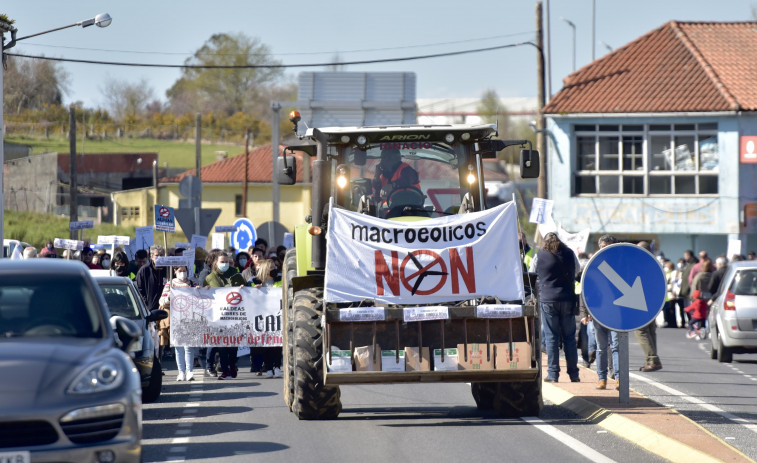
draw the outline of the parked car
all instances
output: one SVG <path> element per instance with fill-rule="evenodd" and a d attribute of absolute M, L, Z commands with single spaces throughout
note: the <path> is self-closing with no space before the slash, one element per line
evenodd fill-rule
<path fill-rule="evenodd" d="M 719 295 L 710 307 L 709 320 L 711 347 L 711 358 L 716 359 L 720 362 L 731 363 L 733 354 L 752 353 L 757 353 L 757 264 L 753 261 L 732 262 L 723 278 Z"/>
<path fill-rule="evenodd" d="M 12 260 L 0 260 L 0 460 L 18 462 L 48 461 L 91 462 L 115 461 L 141 462 L 142 408 L 139 375 L 126 352 L 138 338 L 139 330 L 135 323 L 120 317 L 110 318 L 102 293 L 82 262 L 53 259 Z"/>
<path fill-rule="evenodd" d="M 3 246 L 3 255 L 2 257 L 6 258 L 10 258 L 13 254 L 13 252 L 16 246 L 20 246 L 20 252 L 22 252 L 26 247 L 31 246 L 27 243 L 23 242 L 13 239 L 4 239 Z"/>
<path fill-rule="evenodd" d="M 104 296 L 108 309 L 112 315 L 118 315 L 134 321 L 141 328 L 140 342 L 135 344 L 128 352 L 137 368 L 140 375 L 142 388 L 142 400 L 146 403 L 154 402 L 159 397 L 162 386 L 162 370 L 158 355 L 159 341 L 156 322 L 167 317 L 169 312 L 161 310 L 148 311 L 133 282 L 127 277 L 108 276 L 105 270 L 91 271 Z"/>

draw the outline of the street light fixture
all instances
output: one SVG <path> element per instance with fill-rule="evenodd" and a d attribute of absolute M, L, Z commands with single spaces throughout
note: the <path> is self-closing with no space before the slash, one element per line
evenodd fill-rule
<path fill-rule="evenodd" d="M 3 52 L 15 46 L 17 41 L 26 39 L 68 28 L 77 26 L 86 27 L 96 25 L 99 27 L 108 27 L 112 22 L 112 17 L 107 13 L 101 13 L 92 18 L 68 25 L 48 30 L 16 39 L 17 28 L 6 23 L 0 24 L 0 42 Z M 4 131 L 2 128 L 4 125 L 3 118 L 3 72 L 5 61 L 4 52 L 0 58 L 2 65 L 0 68 L 0 142 L 0 166 L 4 166 Z M 0 172 L 0 239 L 4 239 L 4 188 L 2 174 Z M 4 33 L 10 32 L 11 36 L 11 40 L 6 46 Z M 70 177 L 73 178 L 73 172 L 75 172 L 75 158 L 71 165 L 71 173 Z M 73 153 L 72 151 L 72 159 L 74 158 Z M 74 211 L 76 206 L 73 204 Z"/>
<path fill-rule="evenodd" d="M 572 29 L 572 71 L 575 72 L 576 70 L 576 27 L 574 23 L 566 18 L 562 17 L 560 19 L 568 24 Z"/>

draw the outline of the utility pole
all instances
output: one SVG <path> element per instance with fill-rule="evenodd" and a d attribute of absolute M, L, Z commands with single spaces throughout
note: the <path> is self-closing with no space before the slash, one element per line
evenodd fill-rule
<path fill-rule="evenodd" d="M 69 180 L 70 222 L 74 222 L 78 221 L 78 196 L 77 192 L 78 188 L 77 181 L 76 139 L 76 130 L 75 107 L 71 104 L 69 112 L 69 135 L 70 155 Z M 76 239 L 78 235 L 78 230 L 70 230 L 70 239 Z"/>
<path fill-rule="evenodd" d="M 198 201 L 195 204 L 194 210 L 195 226 L 194 234 L 200 235 L 200 213 L 202 205 L 202 196 L 201 163 L 201 114 L 197 112 L 196 117 L 196 174 L 195 172 L 196 182 L 200 185 Z"/>
<path fill-rule="evenodd" d="M 249 152 L 250 138 L 251 132 L 249 128 L 246 130 L 245 141 L 245 152 L 244 175 L 243 183 L 242 200 L 242 217 L 247 217 L 247 201 L 248 179 Z"/>
<path fill-rule="evenodd" d="M 545 141 L 545 137 L 543 109 L 545 105 L 545 81 L 543 43 L 542 10 L 542 3 L 537 1 L 536 8 L 537 50 L 538 48 L 537 63 L 537 83 L 538 117 L 536 123 L 537 128 L 536 132 L 537 148 L 540 154 L 540 172 L 537 187 L 537 197 L 547 199 L 547 147 Z"/>
<path fill-rule="evenodd" d="M 282 244 L 276 241 L 275 232 L 275 225 L 279 223 L 279 214 L 280 192 L 276 169 L 276 164 L 278 156 L 278 150 L 280 143 L 280 114 L 281 104 L 278 102 L 271 102 L 272 116 L 272 220 L 269 224 L 269 246 L 273 247 L 275 243 Z"/>

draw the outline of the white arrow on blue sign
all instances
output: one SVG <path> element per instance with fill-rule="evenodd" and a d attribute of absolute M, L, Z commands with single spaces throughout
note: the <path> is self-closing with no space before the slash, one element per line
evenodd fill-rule
<path fill-rule="evenodd" d="M 249 219 L 245 218 L 240 218 L 235 221 L 233 225 L 237 229 L 230 235 L 230 242 L 233 247 L 239 251 L 246 251 L 249 247 L 253 246 L 257 236 L 255 227 Z"/>
<path fill-rule="evenodd" d="M 597 252 L 587 264 L 582 277 L 582 296 L 586 306 L 595 321 L 612 330 L 619 331 L 630 331 L 638 329 L 653 321 L 665 303 L 666 291 L 666 281 L 662 267 L 651 253 L 641 247 L 627 243 L 618 243 L 606 247 Z"/>

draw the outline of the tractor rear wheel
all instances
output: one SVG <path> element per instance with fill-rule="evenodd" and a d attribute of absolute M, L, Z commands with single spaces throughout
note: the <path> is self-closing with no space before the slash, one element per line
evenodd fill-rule
<path fill-rule="evenodd" d="M 292 406 L 292 410 L 300 420 L 316 420 L 335 419 L 341 411 L 340 390 L 338 386 L 325 386 L 324 381 L 324 363 L 323 358 L 324 350 L 323 345 L 324 337 L 321 324 L 321 317 L 323 313 L 323 288 L 301 290 L 294 294 L 293 308 L 294 374 L 294 384 Z"/>
<path fill-rule="evenodd" d="M 288 408 L 292 410 L 292 401 L 294 385 L 293 375 L 294 363 L 292 328 L 293 316 L 293 296 L 292 279 L 297 275 L 296 262 L 296 249 L 293 248 L 286 251 L 283 269 L 283 284 L 282 319 L 283 325 L 282 329 L 283 345 L 283 368 L 284 400 Z"/>

